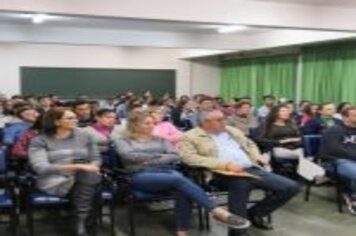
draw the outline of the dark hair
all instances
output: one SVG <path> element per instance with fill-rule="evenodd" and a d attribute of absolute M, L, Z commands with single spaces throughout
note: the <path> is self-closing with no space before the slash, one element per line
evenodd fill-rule
<path fill-rule="evenodd" d="M 99 102 L 95 100 L 91 100 L 93 101 L 88 101 L 88 104 L 91 105 L 99 105 Z M 85 104 L 84 102 L 82 105 Z"/>
<path fill-rule="evenodd" d="M 16 116 L 20 118 L 22 118 L 21 115 L 24 111 L 31 110 L 37 110 L 31 106 L 26 105 L 22 105 L 24 106 L 21 106 L 17 108 L 14 109 L 15 113 Z"/>
<path fill-rule="evenodd" d="M 39 101 L 46 98 L 50 99 L 50 97 L 46 95 L 42 95 L 44 96 L 40 96 L 38 97 L 38 101 Z"/>
<path fill-rule="evenodd" d="M 49 110 L 43 115 L 42 122 L 42 129 L 41 131 L 45 134 L 49 136 L 52 136 L 56 134 L 57 130 L 56 121 L 62 119 L 66 111 L 71 111 L 70 109 L 62 107 L 57 107 Z"/>
<path fill-rule="evenodd" d="M 43 117 L 44 116 L 40 114 L 36 121 L 32 124 L 31 129 L 31 130 L 40 131 L 42 130 Z"/>
<path fill-rule="evenodd" d="M 350 105 L 352 105 L 348 102 L 341 102 L 337 107 L 337 113 L 340 113 L 344 110 L 345 106 Z"/>
<path fill-rule="evenodd" d="M 26 101 L 30 99 L 36 98 L 36 97 L 32 95 L 28 95 L 24 97 L 25 102 Z"/>
<path fill-rule="evenodd" d="M 341 112 L 342 116 L 347 117 L 350 115 L 350 111 L 356 111 L 356 106 L 352 106 L 348 107 L 342 110 Z"/>
<path fill-rule="evenodd" d="M 179 102 L 178 100 L 177 106 L 176 106 L 178 110 L 182 110 L 184 107 L 186 103 L 189 103 L 187 102 L 191 100 L 180 100 Z"/>
<path fill-rule="evenodd" d="M 23 99 L 24 97 L 20 95 L 14 95 L 10 98 L 13 99 Z"/>
<path fill-rule="evenodd" d="M 252 104 L 248 101 L 245 100 L 238 102 L 235 106 L 236 109 L 238 109 L 245 105 L 249 105 L 251 108 Z"/>
<path fill-rule="evenodd" d="M 136 98 L 132 98 L 128 103 L 127 108 L 128 111 L 132 111 L 133 109 L 142 107 L 142 101 L 140 99 Z"/>
<path fill-rule="evenodd" d="M 155 98 L 151 100 L 148 104 L 148 106 L 160 106 L 164 105 L 164 102 L 162 98 Z"/>
<path fill-rule="evenodd" d="M 100 109 L 96 112 L 96 116 L 101 117 L 109 113 L 113 113 L 117 114 L 116 113 L 115 111 L 111 109 L 103 108 L 104 109 Z"/>
<path fill-rule="evenodd" d="M 311 117 L 317 116 L 315 115 L 317 114 L 313 114 L 312 107 L 316 105 L 317 104 L 309 104 L 305 106 L 302 111 L 303 113 Z"/>
<path fill-rule="evenodd" d="M 77 100 L 73 102 L 72 105 L 73 109 L 74 109 L 79 106 L 86 104 L 90 105 L 90 101 L 86 100 Z"/>
<path fill-rule="evenodd" d="M 300 100 L 299 104 L 298 105 L 299 107 L 304 104 L 306 103 L 310 104 L 311 103 L 307 100 Z"/>
<path fill-rule="evenodd" d="M 276 99 L 275 96 L 271 95 L 264 95 L 263 98 L 263 100 L 270 99 L 276 100 L 274 99 Z"/>
<path fill-rule="evenodd" d="M 277 119 L 278 118 L 278 114 L 282 108 L 290 109 L 289 108 L 289 107 L 284 104 L 283 104 L 272 107 L 270 112 L 266 118 L 266 119 L 262 133 L 262 137 L 266 136 Z M 287 122 L 287 125 L 292 125 L 292 122 L 290 118 Z"/>

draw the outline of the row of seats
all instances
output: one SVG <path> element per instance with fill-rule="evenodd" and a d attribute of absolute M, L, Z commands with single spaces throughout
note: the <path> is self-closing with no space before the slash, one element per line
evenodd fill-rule
<path fill-rule="evenodd" d="M 12 162 L 6 145 L 0 148 L 0 174 L 2 185 L 2 190 L 0 193 L 0 212 L 9 215 L 10 223 L 12 234 L 16 236 L 19 223 L 19 214 L 25 214 L 26 218 L 26 228 L 30 236 L 35 235 L 34 222 L 34 217 L 36 210 L 40 209 L 57 208 L 61 209 L 69 205 L 69 200 L 61 197 L 48 195 L 37 191 L 34 185 L 34 180 L 35 176 L 30 172 L 26 170 L 20 171 L 15 167 L 17 163 Z M 130 185 L 128 173 L 121 169 L 118 163 L 119 158 L 112 152 L 102 157 L 105 164 L 102 171 L 103 177 L 103 182 L 101 190 L 98 194 L 98 219 L 100 223 L 103 216 L 103 206 L 107 205 L 109 210 L 110 228 L 110 234 L 115 235 L 115 208 L 118 202 L 123 202 L 127 206 L 129 223 L 129 231 L 131 236 L 136 236 L 135 215 L 135 206 L 155 202 L 160 202 L 172 199 L 172 196 L 166 194 L 158 195 L 132 189 Z M 318 150 L 320 143 L 320 135 L 309 135 L 304 137 L 304 148 L 306 156 L 318 157 Z M 223 194 L 216 189 L 213 184 L 208 186 L 203 184 L 203 171 L 198 169 L 186 168 L 182 171 L 202 185 L 210 194 Z M 209 218 L 207 213 L 197 207 L 199 220 L 199 229 L 209 229 Z M 336 180 L 337 200 L 339 212 L 342 208 L 341 191 L 340 183 Z M 311 189 L 315 184 L 314 180 L 307 182 L 305 201 L 309 200 Z M 272 156 L 272 162 L 273 168 L 277 168 L 277 164 L 281 162 Z M 283 169 L 283 164 L 278 167 Z"/>

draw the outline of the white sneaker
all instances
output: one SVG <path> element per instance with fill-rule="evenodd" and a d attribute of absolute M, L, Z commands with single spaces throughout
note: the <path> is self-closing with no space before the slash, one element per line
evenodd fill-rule
<path fill-rule="evenodd" d="M 348 211 L 353 215 L 356 215 L 356 200 L 351 197 L 347 194 L 344 194 L 343 196 L 347 206 Z"/>

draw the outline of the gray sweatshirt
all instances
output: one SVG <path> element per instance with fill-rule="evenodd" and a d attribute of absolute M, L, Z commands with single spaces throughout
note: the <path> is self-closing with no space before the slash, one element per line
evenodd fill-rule
<path fill-rule="evenodd" d="M 174 147 L 167 141 L 161 138 L 157 137 L 153 137 L 150 141 L 146 142 L 141 142 L 125 137 L 117 139 L 115 141 L 114 139 L 115 147 L 125 167 L 126 168 L 132 171 L 136 171 L 151 167 L 157 167 L 175 163 L 176 162 L 180 161 L 180 157 Z"/>
<path fill-rule="evenodd" d="M 76 129 L 71 136 L 65 139 L 55 139 L 46 135 L 40 135 L 31 142 L 29 149 L 29 158 L 32 169 L 37 173 L 38 177 L 36 181 L 39 189 L 50 194 L 60 195 L 62 196 L 67 194 L 73 186 L 74 182 L 74 173 L 61 171 L 59 166 L 67 164 L 71 164 L 78 161 L 88 163 L 92 163 L 99 166 L 101 161 L 97 145 L 88 134 L 80 130 Z"/>

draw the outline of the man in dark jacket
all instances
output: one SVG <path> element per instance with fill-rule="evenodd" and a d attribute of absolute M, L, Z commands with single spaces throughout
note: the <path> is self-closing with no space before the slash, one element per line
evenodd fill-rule
<path fill-rule="evenodd" d="M 327 173 L 331 175 L 335 173 L 335 168 L 336 166 L 337 173 L 345 182 L 346 186 L 348 187 L 348 191 L 345 195 L 345 200 L 348 206 L 349 211 L 353 214 L 356 214 L 356 106 L 352 106 L 342 111 L 343 119 L 343 123 L 340 125 L 336 125 L 326 129 L 323 135 L 321 143 L 321 156 L 327 160 L 326 167 Z"/>

